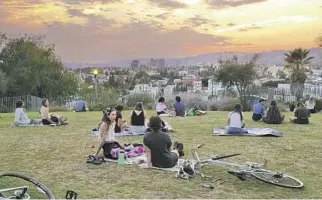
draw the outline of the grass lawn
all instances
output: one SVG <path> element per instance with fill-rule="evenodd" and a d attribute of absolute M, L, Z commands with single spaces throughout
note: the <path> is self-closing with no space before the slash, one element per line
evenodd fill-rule
<path fill-rule="evenodd" d="M 178 140 L 184 143 L 187 156 L 190 156 L 190 150 L 196 143 L 205 143 L 199 154 L 204 158 L 216 154 L 242 153 L 243 155 L 228 159 L 237 162 L 251 161 L 261 163 L 264 159 L 268 160 L 268 169 L 282 171 L 303 181 L 305 185 L 304 189 L 298 190 L 281 188 L 264 183 L 250 177 L 245 183 L 237 178 L 228 174 L 226 169 L 209 165 L 204 168 L 204 173 L 216 179 L 225 179 L 224 183 L 215 185 L 215 189 L 211 190 L 200 187 L 200 183 L 208 183 L 212 181 L 201 180 L 199 176 L 189 180 L 177 180 L 174 173 L 155 170 L 140 169 L 136 167 L 113 164 L 94 165 L 85 163 L 87 155 L 95 153 L 96 149 L 92 149 L 93 145 L 97 146 L 97 138 L 90 136 L 89 131 L 96 127 L 101 117 L 101 112 L 79 113 L 61 113 L 68 118 L 69 125 L 64 127 L 8 128 L 9 122 L 13 121 L 13 114 L 0 114 L 0 171 L 9 171 L 21 173 L 30 176 L 43 183 L 53 192 L 56 198 L 64 198 L 66 190 L 70 189 L 79 193 L 78 198 L 320 198 L 322 194 L 322 174 L 320 170 L 322 163 L 322 115 L 317 114 L 312 116 L 310 125 L 293 125 L 288 122 L 282 125 L 270 125 L 252 122 L 250 113 L 246 113 L 246 127 L 265 127 L 276 128 L 284 133 L 284 137 L 278 138 L 232 137 L 216 137 L 211 134 L 213 126 L 224 126 L 226 122 L 227 112 L 212 112 L 205 116 L 199 117 L 192 117 L 184 119 L 172 118 L 166 119 L 177 132 L 173 135 L 173 140 Z M 121 143 L 138 142 L 142 143 L 142 137 L 122 137 L 118 139 Z M 29 118 L 39 118 L 39 114 L 30 113 Z M 0 188 L 5 184 L 0 179 Z M 128 116 L 129 112 L 125 111 L 123 116 Z M 286 113 L 288 119 L 292 113 Z"/>

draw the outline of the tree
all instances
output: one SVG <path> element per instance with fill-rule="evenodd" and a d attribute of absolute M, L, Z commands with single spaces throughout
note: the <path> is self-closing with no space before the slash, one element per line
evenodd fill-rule
<path fill-rule="evenodd" d="M 245 96 L 246 96 L 247 88 L 252 85 L 254 80 L 257 76 L 256 69 L 256 63 L 259 59 L 259 55 L 255 54 L 251 60 L 247 62 L 243 63 L 239 63 L 238 58 L 239 57 L 235 56 L 233 58 L 225 60 L 220 60 L 219 63 L 219 68 L 215 73 L 214 77 L 216 81 L 221 83 L 228 88 L 230 88 L 235 85 L 237 89 L 240 97 L 240 103 L 245 107 L 243 108 L 248 109 L 248 107 Z"/>
<path fill-rule="evenodd" d="M 6 74 L 1 71 L 1 68 L 0 70 L 0 96 L 2 96 L 6 93 L 8 84 L 8 81 L 6 77 Z"/>
<path fill-rule="evenodd" d="M 278 70 L 276 74 L 279 79 L 287 79 L 287 77 L 286 73 L 281 70 Z"/>
<path fill-rule="evenodd" d="M 64 95 L 74 95 L 77 91 L 78 85 L 76 77 L 72 74 L 69 74 L 54 50 L 54 46 L 50 45 L 44 45 L 43 41 L 44 37 L 40 36 L 26 35 L 11 39 L 2 34 L 0 38 L 4 47 L 0 52 L 0 60 L 4 60 L 0 65 L 0 69 L 6 74 L 8 82 L 7 83 L 8 87 L 5 95 L 10 96 L 17 96 L 30 94 L 33 95 L 39 95 L 49 97 L 54 97 Z"/>
<path fill-rule="evenodd" d="M 318 46 L 322 48 L 322 35 L 318 37 L 317 40 Z"/>
<path fill-rule="evenodd" d="M 285 63 L 286 61 L 285 69 L 288 69 L 290 72 L 291 87 L 291 91 L 292 95 L 296 96 L 297 101 L 299 101 L 303 96 L 304 88 L 304 84 L 306 80 L 307 76 L 306 77 L 306 72 L 309 72 L 309 65 L 314 57 L 310 56 L 309 55 L 310 51 L 305 49 L 299 48 L 296 49 L 287 53 L 285 53 Z"/>

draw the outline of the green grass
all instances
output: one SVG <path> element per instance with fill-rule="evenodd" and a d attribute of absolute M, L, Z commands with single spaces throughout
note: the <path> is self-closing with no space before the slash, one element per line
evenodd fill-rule
<path fill-rule="evenodd" d="M 96 149 L 92 149 L 93 145 L 97 146 L 97 138 L 90 136 L 89 131 L 99 123 L 101 116 L 101 112 L 92 112 L 88 113 L 62 113 L 68 117 L 69 125 L 64 127 L 8 128 L 8 124 L 13 120 L 13 114 L 0 114 L 0 167 L 0 171 L 9 171 L 18 172 L 36 179 L 48 186 L 57 198 L 64 198 L 67 188 L 79 193 L 79 198 L 320 198 L 322 194 L 321 186 L 322 175 L 321 171 L 322 159 L 321 143 L 322 139 L 322 115 L 317 114 L 312 116 L 310 125 L 295 125 L 287 123 L 280 125 L 268 125 L 251 121 L 251 113 L 246 113 L 246 127 L 268 127 L 275 128 L 285 133 L 283 138 L 229 137 L 215 137 L 211 134 L 213 126 L 224 126 L 226 122 L 227 112 L 212 112 L 205 116 L 199 117 L 192 117 L 185 119 L 172 118 L 166 119 L 177 132 L 173 135 L 173 140 L 178 140 L 184 143 L 187 157 L 194 144 L 205 143 L 199 154 L 204 158 L 216 154 L 243 153 L 238 157 L 228 159 L 237 162 L 251 161 L 261 163 L 264 159 L 268 160 L 268 169 L 281 171 L 298 178 L 304 182 L 305 188 L 301 190 L 287 189 L 269 185 L 250 177 L 245 183 L 228 174 L 224 168 L 209 166 L 204 167 L 204 173 L 216 179 L 224 179 L 225 183 L 216 185 L 214 191 L 200 187 L 200 183 L 208 183 L 212 180 L 204 181 L 197 177 L 187 181 L 175 179 L 173 172 L 168 172 L 153 170 L 140 169 L 134 166 L 120 166 L 116 164 L 102 165 L 97 166 L 85 163 L 87 155 L 95 153 Z M 129 142 L 142 142 L 142 137 L 123 137 L 118 139 L 122 143 Z M 39 114 L 31 113 L 29 118 L 39 118 Z M 126 111 L 123 116 L 129 116 Z M 290 117 L 291 113 L 286 114 Z"/>

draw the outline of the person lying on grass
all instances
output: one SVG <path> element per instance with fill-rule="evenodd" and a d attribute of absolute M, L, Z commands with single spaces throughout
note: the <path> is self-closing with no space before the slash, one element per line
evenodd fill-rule
<path fill-rule="evenodd" d="M 226 131 L 228 134 L 239 133 L 245 133 L 247 132 L 245 128 L 244 129 L 245 125 L 243 122 L 243 118 L 242 107 L 240 104 L 236 104 L 233 111 L 229 113 L 227 121 L 228 127 L 227 126 Z"/>
<path fill-rule="evenodd" d="M 262 119 L 263 122 L 269 124 L 279 124 L 283 123 L 285 116 L 283 115 L 281 115 L 281 113 L 277 105 L 276 101 L 272 101 L 270 106 L 267 111 L 267 115 Z"/>
<path fill-rule="evenodd" d="M 148 167 L 169 168 L 174 167 L 177 163 L 179 157 L 184 156 L 183 148 L 183 144 L 175 142 L 172 148 L 172 143 L 171 139 L 169 135 L 161 131 L 162 127 L 162 122 L 160 117 L 156 116 L 152 116 L 149 121 L 149 125 L 152 131 L 146 134 L 143 141 L 147 155 L 147 161 Z"/>
<path fill-rule="evenodd" d="M 115 129 L 116 121 L 115 123 L 116 115 L 117 115 L 116 110 L 112 109 L 110 109 L 105 111 L 102 119 L 101 122 L 98 127 L 98 131 L 99 131 L 98 135 L 99 139 L 99 143 L 96 154 L 93 156 L 97 159 L 98 155 L 103 147 L 105 152 L 105 148 L 109 154 L 114 145 L 114 142 L 116 142 L 115 137 Z M 108 148 L 109 146 L 110 150 L 107 150 Z"/>

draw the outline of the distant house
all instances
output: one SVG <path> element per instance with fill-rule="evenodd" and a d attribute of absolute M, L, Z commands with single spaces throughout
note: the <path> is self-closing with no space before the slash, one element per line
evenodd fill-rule
<path fill-rule="evenodd" d="M 182 78 L 183 85 L 184 84 L 188 86 L 192 86 L 193 85 L 193 81 L 199 81 L 202 79 L 198 76 L 192 75 L 188 75 Z"/>

